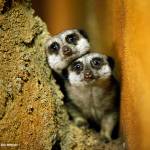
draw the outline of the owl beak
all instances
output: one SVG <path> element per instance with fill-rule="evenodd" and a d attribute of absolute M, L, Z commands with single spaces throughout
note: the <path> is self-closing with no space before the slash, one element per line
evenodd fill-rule
<path fill-rule="evenodd" d="M 71 48 L 67 46 L 63 46 L 62 49 L 64 57 L 65 56 L 71 56 L 72 54 L 72 49 Z"/>
<path fill-rule="evenodd" d="M 91 70 L 85 70 L 84 74 L 84 78 L 87 82 L 88 81 L 93 79 L 93 74 Z"/>

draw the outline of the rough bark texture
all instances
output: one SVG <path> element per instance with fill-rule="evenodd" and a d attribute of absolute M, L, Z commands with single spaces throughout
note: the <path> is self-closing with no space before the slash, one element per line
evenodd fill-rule
<path fill-rule="evenodd" d="M 90 130 L 77 128 L 74 124 L 70 122 L 62 100 L 63 96 L 51 75 L 51 72 L 46 62 L 43 44 L 48 35 L 48 32 L 45 24 L 41 21 L 39 17 L 35 16 L 33 11 L 30 6 L 31 6 L 30 1 L 24 1 L 0 0 L 0 9 L 1 13 L 0 20 L 0 70 L 1 68 L 0 77 L 0 144 L 0 148 L 4 149 L 8 149 L 11 147 L 1 144 L 19 144 L 12 149 L 46 150 L 47 149 L 60 150 L 58 149 L 67 150 L 73 150 L 71 149 L 80 150 L 118 150 L 122 149 L 122 145 L 121 140 L 116 140 L 108 144 L 102 144 L 99 139 L 98 133 Z"/>

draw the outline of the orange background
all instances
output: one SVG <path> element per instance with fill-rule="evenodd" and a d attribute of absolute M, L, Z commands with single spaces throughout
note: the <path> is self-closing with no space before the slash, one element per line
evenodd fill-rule
<path fill-rule="evenodd" d="M 123 133 L 123 135 L 127 143 L 128 150 L 150 150 L 150 91 L 149 93 L 150 85 L 150 17 L 150 1 L 146 0 L 45 0 L 41 1 L 33 0 L 33 6 L 36 10 L 36 13 L 47 23 L 49 31 L 52 35 L 57 33 L 66 29 L 75 28 L 81 28 L 86 30 L 90 36 L 91 42 L 93 49 L 104 53 L 110 55 L 114 57 L 116 61 L 116 70 L 117 76 L 121 82 L 121 126 Z"/>

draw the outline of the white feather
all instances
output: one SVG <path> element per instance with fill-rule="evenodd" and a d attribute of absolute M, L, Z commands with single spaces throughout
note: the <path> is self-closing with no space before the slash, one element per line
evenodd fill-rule
<path fill-rule="evenodd" d="M 48 62 L 50 67 L 54 70 L 59 73 L 60 72 L 61 72 L 64 67 L 65 69 L 66 63 L 65 65 L 64 61 L 62 61 L 60 56 L 59 55 L 51 54 L 53 55 L 49 55 L 48 58 Z"/>
<path fill-rule="evenodd" d="M 86 39 L 82 38 L 78 41 L 77 47 L 76 45 L 76 49 L 80 50 L 80 53 L 83 54 L 85 52 L 89 51 L 90 46 L 88 41 Z"/>
<path fill-rule="evenodd" d="M 104 65 L 99 71 L 99 74 L 104 76 L 104 77 L 112 75 L 111 74 L 111 70 L 109 66 L 108 65 Z"/>
<path fill-rule="evenodd" d="M 75 72 L 70 72 L 69 77 L 70 84 L 74 85 L 78 85 L 82 83 L 80 83 L 81 81 L 81 76 L 76 74 Z"/>

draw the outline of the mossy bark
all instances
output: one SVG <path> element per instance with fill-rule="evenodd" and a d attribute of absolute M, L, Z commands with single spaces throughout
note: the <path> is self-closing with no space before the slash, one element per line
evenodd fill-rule
<path fill-rule="evenodd" d="M 51 74 L 50 68 L 48 66 L 46 60 L 43 44 L 49 34 L 45 25 L 39 17 L 35 16 L 29 0 L 24 1 L 0 0 L 0 51 L 0 127 L 0 148 L 4 149 L 8 149 L 13 146 L 13 149 L 45 150 L 54 149 L 70 150 L 74 149 L 79 150 L 94 150 L 115 149 L 117 150 L 122 149 L 122 145 L 119 139 L 108 144 L 102 144 L 99 139 L 98 133 L 94 133 L 93 131 L 79 128 L 69 121 L 67 113 L 64 107 L 63 96 L 55 82 Z M 17 144 L 15 145 L 9 145 L 11 144 Z"/>

